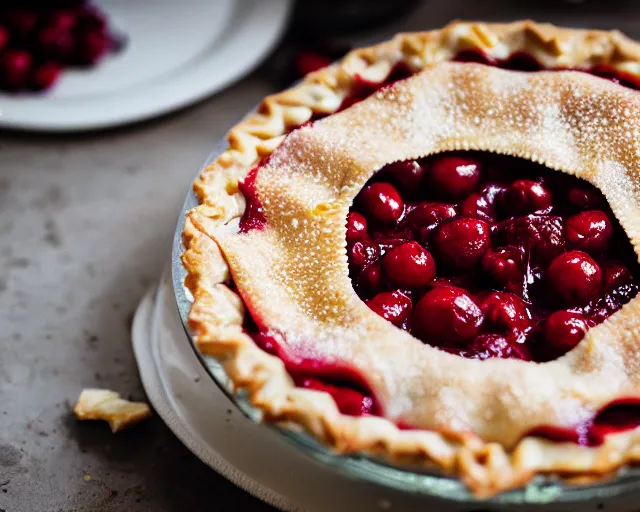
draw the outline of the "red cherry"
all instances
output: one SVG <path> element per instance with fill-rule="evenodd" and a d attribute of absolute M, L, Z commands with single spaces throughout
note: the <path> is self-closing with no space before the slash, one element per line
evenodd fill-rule
<path fill-rule="evenodd" d="M 413 289 L 423 287 L 433 280 L 436 272 L 435 263 L 430 253 L 415 242 L 409 242 L 396 247 L 386 253 L 382 260 L 382 265 L 385 273 L 392 285 L 399 288 L 408 289 Z"/>
<path fill-rule="evenodd" d="M 342 414 L 356 416 L 371 414 L 374 408 L 374 402 L 372 397 L 364 394 L 357 390 L 349 387 L 326 384 L 316 379 L 311 378 L 307 378 L 302 381 L 301 387 L 311 389 L 328 393 L 334 400 L 338 409 Z"/>
<path fill-rule="evenodd" d="M 568 244 L 573 248 L 589 252 L 602 252 L 607 249 L 613 233 L 613 229 L 610 221 L 607 215 L 601 210 L 591 210 L 582 212 L 569 218 L 566 222 L 565 227 L 565 234 Z"/>
<path fill-rule="evenodd" d="M 367 223 L 365 218 L 360 214 L 356 212 L 350 212 L 347 217 L 346 236 L 346 241 L 350 244 L 355 242 L 367 236 Z"/>
<path fill-rule="evenodd" d="M 37 39 L 38 48 L 40 53 L 47 58 L 54 59 L 63 62 L 70 62 L 73 58 L 76 43 L 70 31 L 53 26 L 49 26 L 42 29 L 39 33 Z"/>
<path fill-rule="evenodd" d="M 35 70 L 31 79 L 32 87 L 36 90 L 44 90 L 50 88 L 58 79 L 62 71 L 62 67 L 54 62 L 50 62 L 41 65 Z"/>
<path fill-rule="evenodd" d="M 12 35 L 14 37 L 22 41 L 26 40 L 30 37 L 38 22 L 38 17 L 35 11 L 24 9 L 11 9 L 3 13 L 4 20 Z"/>
<path fill-rule="evenodd" d="M 76 59 L 79 64 L 84 65 L 94 65 L 106 51 L 108 47 L 109 39 L 104 33 L 97 30 L 88 30 L 80 34 L 76 46 Z"/>
<path fill-rule="evenodd" d="M 77 12 L 77 24 L 84 30 L 92 30 L 103 31 L 106 27 L 106 20 L 103 14 L 93 6 L 89 5 L 80 7 Z"/>
<path fill-rule="evenodd" d="M 491 184 L 484 187 L 481 192 L 471 194 L 460 204 L 460 212 L 462 216 L 478 218 L 488 222 L 493 222 L 497 219 L 496 208 L 496 200 L 501 197 L 506 188 L 496 184 Z"/>
<path fill-rule="evenodd" d="M 533 213 L 545 213 L 552 206 L 552 199 L 551 194 L 540 182 L 528 180 L 516 180 L 506 191 L 502 203 L 506 213 L 513 216 L 521 216 Z"/>
<path fill-rule="evenodd" d="M 489 205 L 494 206 L 502 197 L 506 191 L 507 187 L 499 183 L 489 183 L 485 185 L 481 191 L 481 193 L 486 199 Z"/>
<path fill-rule="evenodd" d="M 431 288 L 441 287 L 445 287 L 457 289 L 460 289 L 460 287 L 453 284 L 450 278 L 440 277 L 435 277 L 433 281 L 429 284 Z"/>
<path fill-rule="evenodd" d="M 546 344 L 542 351 L 551 359 L 556 358 L 564 354 L 576 346 L 584 336 L 589 327 L 593 326 L 593 322 L 589 320 L 582 315 L 574 312 L 566 311 L 556 311 L 547 318 L 544 325 L 543 333 Z"/>
<path fill-rule="evenodd" d="M 406 224 L 412 228 L 417 239 L 425 244 L 428 243 L 430 233 L 444 220 L 455 217 L 457 213 L 455 205 L 443 203 L 437 203 L 421 202 L 407 215 Z"/>
<path fill-rule="evenodd" d="M 362 267 L 366 265 L 374 263 L 380 257 L 380 250 L 379 246 L 370 240 L 366 239 L 354 243 L 349 252 L 349 262 L 356 267 Z"/>
<path fill-rule="evenodd" d="M 600 193 L 595 188 L 581 187 L 576 187 L 569 190 L 567 194 L 567 198 L 570 204 L 576 208 L 583 210 L 594 209 L 600 207 L 602 204 L 602 198 Z"/>
<path fill-rule="evenodd" d="M 47 21 L 47 25 L 58 28 L 58 29 L 69 32 L 73 29 L 76 24 L 77 19 L 75 13 L 71 10 L 59 10 L 61 11 L 56 11 L 50 14 Z"/>
<path fill-rule="evenodd" d="M 420 190 L 425 172 L 425 168 L 413 159 L 408 161 L 397 162 L 389 164 L 380 170 L 380 174 L 393 183 L 405 194 L 411 196 L 415 196 Z"/>
<path fill-rule="evenodd" d="M 447 219 L 455 217 L 457 214 L 456 208 L 454 204 L 441 203 L 421 202 L 415 207 L 407 217 L 407 223 L 417 227 L 426 227 L 430 229 L 433 229 L 443 221 Z"/>
<path fill-rule="evenodd" d="M 408 297 L 399 291 L 385 292 L 380 293 L 370 300 L 366 301 L 368 307 L 377 314 L 393 324 L 399 327 L 407 321 L 411 313 L 412 303 Z"/>
<path fill-rule="evenodd" d="M 625 266 L 617 263 L 611 263 L 604 269 L 603 278 L 603 289 L 606 293 L 612 291 L 619 287 L 630 283 L 633 279 L 631 274 Z"/>
<path fill-rule="evenodd" d="M 300 51 L 295 59 L 296 70 L 300 76 L 304 76 L 310 73 L 331 65 L 331 59 L 316 52 L 308 51 Z"/>
<path fill-rule="evenodd" d="M 366 213 L 376 221 L 382 224 L 394 224 L 401 216 L 404 209 L 404 203 L 398 192 L 392 185 L 382 182 L 376 182 L 366 186 L 359 195 L 359 201 Z"/>
<path fill-rule="evenodd" d="M 491 222 L 495 220 L 495 213 L 486 200 L 480 193 L 474 193 L 470 195 L 461 203 L 460 208 L 461 215 L 468 217 L 478 218 L 488 222 Z"/>
<path fill-rule="evenodd" d="M 531 215 L 524 217 L 519 217 L 506 221 L 502 228 L 505 244 L 522 247 L 531 252 L 534 262 L 545 265 L 564 250 L 565 244 L 562 219 L 560 217 L 541 215 Z"/>
<path fill-rule="evenodd" d="M 442 224 L 435 235 L 434 241 L 440 260 L 448 266 L 460 270 L 470 270 L 480 261 L 490 245 L 489 228 L 487 223 L 479 219 L 463 218 L 457 218 Z"/>
<path fill-rule="evenodd" d="M 503 336 L 499 334 L 482 334 L 477 336 L 468 348 L 465 355 L 470 358 L 484 360 L 491 358 L 496 358 L 509 359 L 509 358 L 530 360 L 530 359 L 523 347 L 517 347 L 513 345 Z"/>
<path fill-rule="evenodd" d="M 8 31 L 4 26 L 0 25 L 0 51 L 2 51 L 7 45 L 9 41 L 10 37 L 10 35 Z"/>
<path fill-rule="evenodd" d="M 521 333 L 525 331 L 530 327 L 532 322 L 530 313 L 524 302 L 518 296 L 505 292 L 492 292 L 482 299 L 480 306 L 485 318 L 485 327 L 500 333 Z"/>
<path fill-rule="evenodd" d="M 482 267 L 485 273 L 497 284 L 511 291 L 519 291 L 522 289 L 524 277 L 524 271 L 522 259 L 522 254 L 519 248 L 512 246 L 504 246 L 506 247 L 490 248 L 485 254 L 482 261 Z"/>
<path fill-rule="evenodd" d="M 439 156 L 431 165 L 429 170 L 428 179 L 430 185 L 436 193 L 446 198 L 455 200 L 464 198 L 475 188 L 479 181 L 481 176 L 481 165 L 477 160 L 465 157 L 457 156 Z"/>
<path fill-rule="evenodd" d="M 363 269 L 359 277 L 358 283 L 370 294 L 378 292 L 382 286 L 382 271 L 380 263 L 375 263 Z"/>
<path fill-rule="evenodd" d="M 416 336 L 425 342 L 437 345 L 449 343 L 460 345 L 466 345 L 478 335 L 483 322 L 483 313 L 470 296 L 462 290 L 454 287 L 436 287 L 424 295 L 416 305 L 412 317 L 412 323 Z"/>
<path fill-rule="evenodd" d="M 9 50 L 4 55 L 0 61 L 0 82 L 5 89 L 16 91 L 25 87 L 30 76 L 33 62 L 31 56 L 26 52 L 18 50 Z"/>
<path fill-rule="evenodd" d="M 572 306 L 577 305 L 584 305 L 598 297 L 602 279 L 602 273 L 598 265 L 587 253 L 580 251 L 570 251 L 557 256 L 551 263 L 547 271 L 547 278 L 554 292 L 560 297 L 564 304 Z"/>

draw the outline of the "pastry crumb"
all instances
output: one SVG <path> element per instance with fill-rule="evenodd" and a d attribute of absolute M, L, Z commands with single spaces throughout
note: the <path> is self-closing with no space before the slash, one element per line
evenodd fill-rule
<path fill-rule="evenodd" d="M 117 432 L 134 425 L 143 420 L 151 416 L 151 409 L 147 404 L 139 402 L 132 402 L 122 398 L 118 393 L 110 390 L 102 389 L 84 389 L 81 393 L 76 404 L 73 409 L 75 416 L 80 420 L 103 420 L 108 422 L 113 433 Z"/>

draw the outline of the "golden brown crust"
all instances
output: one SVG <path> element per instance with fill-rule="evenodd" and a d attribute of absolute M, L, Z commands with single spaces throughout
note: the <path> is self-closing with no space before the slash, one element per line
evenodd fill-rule
<path fill-rule="evenodd" d="M 190 327 L 202 352 L 220 358 L 235 386 L 248 388 L 253 404 L 264 410 L 267 420 L 297 423 L 341 452 L 366 451 L 399 461 L 435 464 L 447 472 L 459 475 L 478 494 L 487 495 L 520 485 L 537 472 L 558 472 L 575 475 L 608 473 L 619 465 L 640 459 L 640 435 L 637 431 L 609 436 L 605 444 L 597 448 L 560 445 L 532 438 L 513 444 L 521 433 L 517 428 L 507 442 L 484 442 L 474 435 L 447 435 L 434 431 L 401 431 L 392 422 L 382 418 L 355 418 L 341 415 L 328 394 L 293 387 L 281 360 L 262 352 L 242 330 L 242 301 L 222 283 L 228 276 L 228 266 L 219 249 L 219 243 L 232 264 L 243 269 L 235 244 L 238 218 L 244 210 L 244 201 L 237 189 L 237 183 L 259 159 L 279 146 L 286 131 L 307 121 L 314 112 L 333 113 L 348 93 L 356 73 L 375 82 L 383 79 L 394 64 L 402 60 L 416 71 L 447 59 L 464 49 L 477 48 L 497 57 L 505 57 L 514 51 L 525 50 L 550 67 L 578 67 L 604 64 L 637 74 L 640 47 L 617 33 L 569 30 L 525 21 L 507 25 L 457 23 L 435 32 L 400 35 L 388 43 L 352 52 L 340 63 L 308 76 L 300 86 L 265 100 L 258 114 L 252 116 L 232 130 L 229 138 L 230 148 L 202 173 L 194 186 L 202 204 L 187 214 L 184 233 L 185 251 L 183 261 L 189 275 L 186 284 L 195 296 L 190 318 Z M 586 338 L 580 349 L 564 359 L 582 360 L 581 371 L 588 372 L 590 366 L 598 370 L 598 352 L 591 335 Z M 637 237 L 640 233 L 630 219 L 633 212 L 615 199 L 616 191 L 604 190 L 626 229 Z M 631 313 L 639 306 L 631 305 L 615 316 L 625 327 L 634 325 Z M 546 164 L 561 170 L 574 170 L 565 161 L 551 161 Z M 517 147 L 512 153 L 528 158 L 536 154 Z M 473 431 L 482 433 L 491 441 L 492 435 L 475 424 Z M 604 400 L 604 395 L 586 390 L 587 395 Z M 332 213 L 346 215 L 344 204 Z M 490 145 L 481 149 L 508 151 Z M 451 431 L 456 432 L 455 425 L 440 425 Z M 310 130 L 300 130 L 295 136 L 302 137 Z M 385 322 L 378 322 L 376 328 L 388 328 Z M 600 187 L 607 185 L 606 181 L 595 180 Z M 444 144 L 437 150 L 456 147 Z M 360 185 L 367 176 L 362 174 Z"/>

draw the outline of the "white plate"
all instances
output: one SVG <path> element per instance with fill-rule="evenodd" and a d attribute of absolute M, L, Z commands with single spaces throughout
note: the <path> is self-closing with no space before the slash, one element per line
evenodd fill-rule
<path fill-rule="evenodd" d="M 143 120 L 181 108 L 207 97 L 253 70 L 275 45 L 284 30 L 290 10 L 291 0 L 183 0 L 179 2 L 160 0 L 145 2 L 138 0 L 101 0 L 100 4 L 116 28 L 126 35 L 127 43 L 122 51 L 108 57 L 93 69 L 64 71 L 59 83 L 48 93 L 37 95 L 0 95 L 0 128 L 61 132 L 105 128 Z"/>

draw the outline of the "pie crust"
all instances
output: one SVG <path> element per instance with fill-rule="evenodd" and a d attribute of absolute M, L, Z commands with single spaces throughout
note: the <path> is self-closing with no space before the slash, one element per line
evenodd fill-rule
<path fill-rule="evenodd" d="M 549 68 L 581 68 L 604 64 L 625 73 L 640 75 L 640 46 L 616 32 L 568 30 L 526 21 L 505 25 L 458 22 L 434 32 L 400 35 L 389 42 L 349 53 L 341 62 L 307 76 L 299 86 L 265 99 L 259 110 L 231 130 L 228 149 L 201 173 L 194 186 L 200 202 L 185 218 L 183 262 L 188 274 L 185 284 L 194 296 L 188 326 L 201 352 L 219 358 L 235 386 L 247 390 L 253 404 L 264 412 L 264 420 L 301 426 L 340 453 L 363 451 L 400 463 L 427 465 L 459 477 L 480 497 L 522 485 L 538 473 L 555 473 L 582 481 L 605 477 L 624 464 L 640 461 L 640 429 L 609 435 L 601 446 L 587 447 L 525 435 L 539 425 L 572 426 L 618 397 L 640 397 L 638 297 L 588 333 L 576 348 L 558 360 L 542 364 L 504 359 L 470 361 L 425 345 L 377 316 L 356 296 L 348 276 L 345 251 L 345 220 L 351 201 L 374 171 L 388 163 L 456 149 L 475 149 L 518 156 L 585 179 L 602 190 L 636 250 L 640 252 L 640 165 L 639 161 L 640 97 L 636 92 L 582 73 L 563 71 L 522 74 L 474 64 L 438 64 L 469 48 L 500 58 L 524 50 Z M 343 416 L 328 393 L 295 387 L 281 360 L 261 350 L 243 330 L 244 300 L 275 333 L 286 333 L 286 345 L 300 355 L 347 362 L 364 374 L 385 411 L 385 418 Z M 334 113 L 351 90 L 356 76 L 380 83 L 399 61 L 418 73 L 347 109 L 289 133 L 318 113 Z M 238 234 L 239 219 L 246 205 L 237 183 L 266 155 L 272 155 L 258 170 L 256 185 L 268 222 L 264 229 Z M 243 298 L 226 286 L 231 274 Z M 399 429 L 398 422 L 415 426 L 416 430 Z"/>

